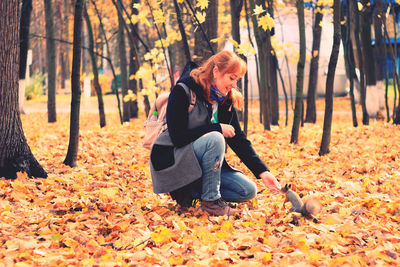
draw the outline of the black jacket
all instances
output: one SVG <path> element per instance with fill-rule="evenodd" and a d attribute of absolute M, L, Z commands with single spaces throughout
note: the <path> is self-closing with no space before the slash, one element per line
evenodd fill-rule
<path fill-rule="evenodd" d="M 263 163 L 254 150 L 250 142 L 246 137 L 240 126 L 235 108 L 233 107 L 232 102 L 228 100 L 218 106 L 218 123 L 214 124 L 210 122 L 206 125 L 192 129 L 188 129 L 188 117 L 189 99 L 182 86 L 176 85 L 171 92 L 168 103 L 166 115 L 169 133 L 173 144 L 177 147 L 182 147 L 196 140 L 203 135 L 213 131 L 223 132 L 219 123 L 229 124 L 233 126 L 235 130 L 235 136 L 231 138 L 225 138 L 226 142 L 229 146 L 237 155 L 240 159 L 252 172 L 258 178 L 259 174 L 268 170 L 267 166 Z M 186 84 L 190 89 L 194 91 L 197 97 L 197 101 L 202 101 L 207 105 L 210 119 L 211 119 L 212 107 L 204 97 L 202 87 L 198 84 L 190 77 L 184 77 L 178 81 Z M 230 168 L 224 159 L 223 168 Z"/>

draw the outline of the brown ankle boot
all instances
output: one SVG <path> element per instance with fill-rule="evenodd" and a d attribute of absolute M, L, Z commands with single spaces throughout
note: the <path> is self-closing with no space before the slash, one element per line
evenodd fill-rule
<path fill-rule="evenodd" d="M 222 216 L 226 215 L 230 213 L 230 208 L 228 204 L 221 198 L 218 199 L 213 201 L 206 201 L 202 200 L 201 202 L 201 206 L 202 210 L 208 213 L 213 216 Z"/>

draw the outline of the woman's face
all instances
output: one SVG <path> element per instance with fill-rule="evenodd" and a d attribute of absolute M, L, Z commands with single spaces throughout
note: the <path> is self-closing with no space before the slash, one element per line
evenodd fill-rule
<path fill-rule="evenodd" d="M 239 79 L 239 75 L 235 73 L 229 73 L 221 74 L 216 66 L 213 71 L 214 77 L 214 81 L 217 88 L 222 94 L 227 95 L 231 89 L 236 88 L 238 79 Z"/>

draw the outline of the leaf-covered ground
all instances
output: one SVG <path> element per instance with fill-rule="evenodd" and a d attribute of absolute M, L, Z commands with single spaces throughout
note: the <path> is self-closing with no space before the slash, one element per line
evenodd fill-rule
<path fill-rule="evenodd" d="M 323 114 L 319 112 L 317 125 L 307 124 L 300 130 L 299 145 L 290 144 L 291 126 L 274 126 L 269 133 L 256 123 L 257 113 L 250 124 L 249 136 L 259 154 L 282 184 L 293 183 L 296 192 L 305 197 L 312 195 L 318 197 L 324 206 L 317 223 L 303 218 L 298 214 L 288 212 L 289 204 L 283 206 L 284 194 L 268 191 L 257 179 L 258 193 L 254 201 L 238 205 L 241 215 L 226 217 L 209 217 L 198 209 L 181 213 L 176 211 L 174 202 L 166 195 L 153 195 L 148 160 L 149 152 L 141 146 L 143 119 L 134 120 L 128 125 L 120 126 L 116 115 L 107 114 L 107 128 L 99 129 L 97 115 L 93 113 L 82 113 L 79 150 L 79 167 L 72 169 L 62 164 L 67 151 L 69 134 L 69 115 L 59 114 L 57 123 L 48 125 L 46 113 L 33 113 L 22 116 L 24 130 L 33 153 L 50 175 L 47 179 L 29 179 L 23 173 L 14 181 L 0 179 L 0 266 L 63 266 L 67 265 L 86 266 L 151 266 L 155 265 L 222 266 L 259 266 L 267 264 L 274 266 L 341 266 L 400 265 L 400 166 L 400 127 L 380 121 L 371 121 L 369 126 L 352 127 L 348 99 L 335 99 L 335 111 L 330 154 L 323 157 L 317 156 L 321 139 Z M 231 152 L 227 156 L 229 162 L 251 176 L 249 172 Z M 323 102 L 318 102 L 318 109 L 323 110 Z"/>

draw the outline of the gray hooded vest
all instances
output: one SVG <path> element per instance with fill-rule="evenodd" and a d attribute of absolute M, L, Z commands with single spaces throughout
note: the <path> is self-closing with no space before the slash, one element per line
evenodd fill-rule
<path fill-rule="evenodd" d="M 165 157 L 171 157 L 171 164 L 161 169 L 156 169 L 153 164 L 152 160 L 150 160 L 150 168 L 152 179 L 154 193 L 165 193 L 173 191 L 182 187 L 202 177 L 202 170 L 194 152 L 192 143 L 190 143 L 185 146 L 177 148 L 172 143 L 168 130 L 166 130 L 158 137 L 154 143 L 151 153 L 160 153 L 160 151 L 165 151 Z M 203 102 L 197 98 L 194 108 L 189 112 L 188 121 L 188 125 L 189 129 L 201 126 L 207 124 L 210 120 L 207 108 Z M 182 87 L 183 87 L 190 101 L 190 89 L 183 83 L 177 83 Z"/>

